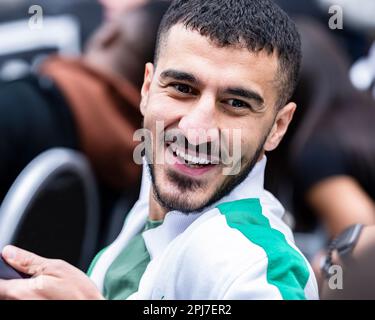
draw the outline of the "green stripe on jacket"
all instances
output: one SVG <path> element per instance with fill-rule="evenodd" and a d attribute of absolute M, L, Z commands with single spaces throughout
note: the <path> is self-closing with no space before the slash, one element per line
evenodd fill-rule
<path fill-rule="evenodd" d="M 225 216 L 227 223 L 230 227 L 238 230 L 251 242 L 261 247 L 265 252 L 268 258 L 267 277 L 268 283 L 277 287 L 281 294 L 283 299 L 291 300 L 302 299 L 306 299 L 304 289 L 309 278 L 310 273 L 306 262 L 300 253 L 288 244 L 284 234 L 277 230 L 272 228 L 267 217 L 263 215 L 261 205 L 259 199 L 242 199 L 242 200 L 220 204 L 217 208 Z"/>

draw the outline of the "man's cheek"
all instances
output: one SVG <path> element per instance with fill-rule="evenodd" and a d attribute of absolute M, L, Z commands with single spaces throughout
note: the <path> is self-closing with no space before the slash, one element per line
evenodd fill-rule
<path fill-rule="evenodd" d="M 241 160 L 243 157 L 243 134 L 241 129 L 233 129 L 229 139 L 229 141 L 227 137 L 227 141 L 221 141 L 222 147 L 224 144 L 228 147 L 223 158 L 223 165 L 224 163 L 223 171 L 223 175 L 227 176 L 240 174 L 241 168 Z"/>
<path fill-rule="evenodd" d="M 164 109 L 162 106 L 154 106 L 150 111 L 148 117 L 148 123 L 150 127 L 155 128 L 158 122 L 162 122 L 164 126 L 164 128 L 168 126 L 170 122 L 170 115 L 171 113 L 169 109 L 165 107 Z"/>

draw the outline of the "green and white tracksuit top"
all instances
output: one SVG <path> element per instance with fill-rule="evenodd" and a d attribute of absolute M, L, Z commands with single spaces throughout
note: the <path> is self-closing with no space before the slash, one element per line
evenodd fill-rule
<path fill-rule="evenodd" d="M 122 255 L 124 260 L 124 277 L 130 276 L 134 288 L 122 297 L 129 299 L 269 299 L 318 299 L 317 283 L 309 263 L 295 245 L 291 230 L 283 220 L 285 210 L 275 197 L 263 188 L 266 160 L 265 156 L 254 168 L 247 178 L 228 195 L 202 212 L 187 214 L 176 211 L 168 212 L 163 222 L 157 224 L 150 228 L 145 228 L 149 212 L 149 195 L 151 184 L 148 169 L 144 166 L 140 197 L 130 212 L 118 237 L 110 246 L 100 252 L 94 260 L 88 274 L 103 294 L 112 287 L 125 285 L 130 282 L 121 280 L 122 264 L 113 267 Z M 132 254 L 123 251 L 132 246 L 145 248 L 137 267 L 132 267 Z M 121 299 L 121 295 L 111 296 L 106 297 Z M 111 268 L 117 271 L 110 277 Z"/>

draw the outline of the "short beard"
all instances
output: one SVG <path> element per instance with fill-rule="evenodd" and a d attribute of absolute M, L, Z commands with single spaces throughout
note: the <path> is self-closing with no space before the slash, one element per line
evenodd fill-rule
<path fill-rule="evenodd" d="M 229 194 L 236 187 L 246 179 L 255 166 L 263 151 L 267 136 L 266 136 L 260 144 L 251 160 L 241 171 L 239 174 L 233 176 L 222 184 L 217 189 L 209 199 L 199 207 L 193 206 L 190 201 L 180 202 L 179 196 L 163 196 L 156 182 L 154 169 L 154 165 L 149 162 L 149 169 L 152 181 L 154 197 L 161 206 L 169 211 L 179 211 L 183 213 L 188 214 L 193 212 L 198 213 L 202 211 Z M 185 193 L 191 191 L 196 191 L 200 189 L 204 192 L 203 187 L 205 186 L 200 182 L 181 175 L 175 172 L 168 172 L 167 174 L 170 179 L 176 183 L 181 193 Z M 242 157 L 241 162 L 242 164 L 243 159 Z"/>

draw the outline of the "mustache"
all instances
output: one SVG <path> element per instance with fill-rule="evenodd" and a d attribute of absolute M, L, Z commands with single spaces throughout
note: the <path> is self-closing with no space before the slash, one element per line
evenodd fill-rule
<path fill-rule="evenodd" d="M 171 129 L 164 133 L 164 141 L 167 143 L 174 144 L 179 148 L 196 156 L 207 156 L 207 159 L 219 162 L 225 162 L 224 160 L 229 159 L 229 145 L 220 139 L 210 140 L 210 136 L 206 134 L 199 134 L 198 137 L 195 134 L 194 138 L 198 143 L 191 143 L 186 135 L 179 130 L 175 129 Z M 195 138 L 199 138 L 197 140 Z"/>

